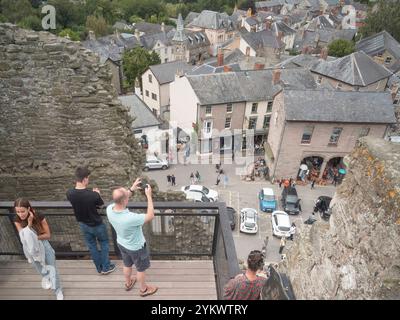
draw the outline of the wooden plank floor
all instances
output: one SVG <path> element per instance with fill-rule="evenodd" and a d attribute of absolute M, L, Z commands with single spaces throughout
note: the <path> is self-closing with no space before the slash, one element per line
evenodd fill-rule
<path fill-rule="evenodd" d="M 135 300 L 139 299 L 158 300 L 191 300 L 195 299 L 206 300 L 217 300 L 213 264 L 211 260 L 170 261 L 155 260 L 151 262 L 151 266 L 146 273 L 146 281 L 159 287 L 158 292 L 154 295 L 143 298 L 139 296 L 139 286 L 137 282 L 133 289 L 127 293 L 124 289 L 124 279 L 122 271 L 122 261 L 116 261 L 117 270 L 107 275 L 99 275 L 91 260 L 58 260 L 57 265 L 60 275 L 65 300 Z M 37 299 L 42 300 L 54 300 L 55 296 L 53 290 L 45 290 L 41 288 L 41 277 L 27 260 L 19 261 L 0 261 L 0 300 L 16 299 L 23 300 Z"/>

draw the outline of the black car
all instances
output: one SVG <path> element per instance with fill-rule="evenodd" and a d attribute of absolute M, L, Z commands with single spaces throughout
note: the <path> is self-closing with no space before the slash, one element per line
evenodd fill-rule
<path fill-rule="evenodd" d="M 326 220 L 329 220 L 331 213 L 331 211 L 329 207 L 331 202 L 332 198 L 327 196 L 320 196 L 315 202 L 315 204 L 313 212 L 315 213 L 319 212 L 322 218 Z"/>
<path fill-rule="evenodd" d="M 231 230 L 234 230 L 236 225 L 236 213 L 235 209 L 231 207 L 227 207 L 226 210 L 229 221 L 230 222 Z"/>
<path fill-rule="evenodd" d="M 281 198 L 283 210 L 287 213 L 290 214 L 299 214 L 301 210 L 300 200 L 298 197 L 296 189 L 293 187 L 285 187 L 282 192 L 282 198 Z"/>

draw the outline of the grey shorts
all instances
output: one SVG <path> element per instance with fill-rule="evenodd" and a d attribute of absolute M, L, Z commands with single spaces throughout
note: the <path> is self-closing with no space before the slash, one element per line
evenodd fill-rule
<path fill-rule="evenodd" d="M 143 247 L 141 249 L 134 251 L 129 250 L 119 244 L 118 245 L 119 248 L 122 256 L 123 263 L 125 267 L 132 267 L 134 264 L 138 272 L 143 272 L 150 267 L 150 259 L 149 252 L 145 243 Z"/>

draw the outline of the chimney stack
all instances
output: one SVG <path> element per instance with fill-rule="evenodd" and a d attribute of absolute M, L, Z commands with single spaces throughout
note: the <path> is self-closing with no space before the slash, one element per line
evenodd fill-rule
<path fill-rule="evenodd" d="M 328 49 L 326 48 L 322 48 L 320 54 L 320 58 L 326 60 L 327 60 L 328 54 Z"/>
<path fill-rule="evenodd" d="M 138 42 L 140 42 L 140 33 L 138 29 L 135 29 L 135 36 Z"/>
<path fill-rule="evenodd" d="M 305 39 L 304 38 L 305 29 L 303 27 L 301 30 L 300 28 L 300 32 L 299 30 L 301 40 Z"/>
<path fill-rule="evenodd" d="M 217 59 L 217 66 L 219 67 L 224 65 L 224 54 L 222 48 L 218 48 Z"/>
<path fill-rule="evenodd" d="M 232 70 L 232 68 L 230 66 L 226 65 L 224 65 L 224 72 L 231 72 Z"/>
<path fill-rule="evenodd" d="M 280 81 L 281 71 L 280 69 L 274 69 L 273 72 L 272 81 L 273 85 L 277 85 Z"/>
<path fill-rule="evenodd" d="M 265 23 L 266 27 L 266 30 L 270 30 L 271 29 L 272 21 L 269 19 L 267 19 Z"/>
<path fill-rule="evenodd" d="M 254 70 L 263 70 L 265 66 L 265 64 L 257 63 L 255 63 L 254 68 Z"/>
<path fill-rule="evenodd" d="M 278 31 L 277 36 L 277 37 L 281 42 L 283 38 L 283 32 L 282 31 Z"/>
<path fill-rule="evenodd" d="M 394 101 L 399 91 L 399 84 L 394 84 L 391 89 L 391 94 L 393 101 Z"/>
<path fill-rule="evenodd" d="M 161 32 L 165 32 L 165 24 L 166 23 L 162 22 L 161 27 Z"/>
<path fill-rule="evenodd" d="M 90 30 L 89 33 L 89 40 L 96 40 L 96 37 L 94 31 Z"/>

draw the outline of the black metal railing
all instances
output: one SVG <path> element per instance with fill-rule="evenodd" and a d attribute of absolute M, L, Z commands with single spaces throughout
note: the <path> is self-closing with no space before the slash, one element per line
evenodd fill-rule
<path fill-rule="evenodd" d="M 159 202 L 154 202 L 155 216 L 153 221 L 143 226 L 143 230 L 150 252 L 152 259 L 213 259 L 218 298 L 221 299 L 223 295 L 223 287 L 226 282 L 240 272 L 233 239 L 226 210 L 225 203 Z M 32 201 L 31 205 L 40 213 L 45 215 L 51 230 L 51 243 L 56 252 L 57 258 L 71 258 L 90 259 L 90 254 L 85 243 L 71 206 L 70 202 L 42 202 Z M 15 217 L 13 210 L 13 202 L 0 202 L 0 256 L 7 256 L 24 255 L 18 234 L 13 222 Z M 119 256 L 119 252 L 114 231 L 110 224 L 106 223 L 108 229 L 110 242 L 110 255 Z M 139 213 L 145 213 L 147 209 L 147 203 L 128 203 L 129 210 Z M 103 221 L 107 223 L 106 210 L 107 203 L 100 211 Z"/>

